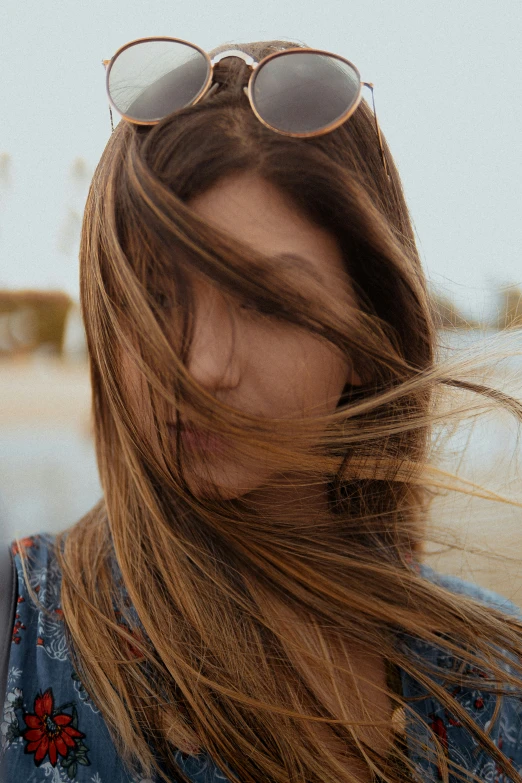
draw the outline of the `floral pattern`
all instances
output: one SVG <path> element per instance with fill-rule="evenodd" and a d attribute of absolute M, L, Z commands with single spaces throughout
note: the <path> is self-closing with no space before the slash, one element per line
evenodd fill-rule
<path fill-rule="evenodd" d="M 28 581 L 48 613 L 33 602 L 25 583 L 17 544 L 12 546 L 18 577 L 18 595 L 8 671 L 7 691 L 0 723 L 0 754 L 5 755 L 7 780 L 28 783 L 137 783 L 158 783 L 145 776 L 137 776 L 126 769 L 118 755 L 104 720 L 74 669 L 67 649 L 60 598 L 61 574 L 52 550 L 53 536 L 44 533 L 22 539 L 20 543 L 28 555 Z M 419 684 L 401 671 L 401 683 L 404 696 L 410 698 L 414 709 L 434 731 L 448 760 L 458 763 L 487 783 L 513 783 L 501 771 L 497 763 L 469 736 L 460 720 L 422 690 Z M 454 686 L 451 692 L 460 705 L 471 714 L 490 735 L 492 740 L 512 761 L 514 768 L 522 775 L 522 698 L 505 698 L 498 718 L 493 722 L 495 699 L 489 692 Z M 473 596 L 490 605 L 521 617 L 520 610 L 503 597 L 453 577 L 442 576 L 426 566 L 412 561 L 411 567 L 423 576 L 455 592 Z M 191 755 L 178 751 L 175 758 L 193 783 L 227 783 L 227 776 L 216 767 L 208 755 L 202 752 Z M 413 738 L 408 728 L 405 735 L 409 755 L 414 765 L 419 783 L 435 783 L 443 778 L 437 765 L 417 756 L 418 741 L 423 739 L 421 728 Z M 417 639 L 404 637 L 403 642 L 408 653 L 430 661 L 442 669 L 452 669 L 454 664 L 450 655 Z M 129 642 L 129 656 L 140 656 L 139 649 Z M 131 631 L 137 643 L 145 641 L 138 633 Z M 456 777 L 450 775 L 450 783 L 456 783 Z M 485 672 L 475 671 L 486 679 Z"/>
<path fill-rule="evenodd" d="M 48 688 L 44 694 L 37 694 L 34 703 L 34 713 L 24 713 L 23 718 L 28 728 L 21 734 L 26 742 L 25 753 L 34 753 L 34 762 L 38 767 L 47 755 L 53 767 L 57 764 L 58 754 L 64 757 L 62 761 L 62 766 L 67 767 L 79 764 L 90 765 L 86 753 L 88 748 L 78 740 L 86 736 L 77 729 L 77 715 L 73 705 L 66 705 L 55 710 L 52 688 Z M 73 716 L 63 712 L 66 706 L 73 706 Z"/>

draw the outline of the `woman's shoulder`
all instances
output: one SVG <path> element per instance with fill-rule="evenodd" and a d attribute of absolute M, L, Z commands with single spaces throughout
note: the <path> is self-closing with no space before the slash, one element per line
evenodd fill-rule
<path fill-rule="evenodd" d="M 14 628 L 12 630 L 12 652 L 18 649 L 22 654 L 18 657 L 29 656 L 34 647 L 45 654 L 44 660 L 56 662 L 65 662 L 68 657 L 63 624 L 62 620 L 63 616 L 60 599 L 61 573 L 54 551 L 54 535 L 47 533 L 39 533 L 34 535 L 11 541 L 11 551 L 15 566 L 17 586 L 17 597 Z"/>
<path fill-rule="evenodd" d="M 412 701 L 413 709 L 431 728 L 441 741 L 448 758 L 459 763 L 468 771 L 478 775 L 478 779 L 493 780 L 498 771 L 490 755 L 480 748 L 458 718 L 447 710 L 438 700 L 431 696 L 410 676 L 402 672 L 403 695 Z M 522 701 L 519 694 L 502 697 L 498 714 L 496 696 L 478 685 L 474 688 L 455 685 L 450 687 L 452 695 L 503 752 L 511 760 L 518 772 L 522 774 Z M 414 567 L 422 577 L 449 590 L 455 594 L 470 597 L 488 606 L 520 619 L 522 615 L 520 608 L 505 596 L 453 575 L 442 574 L 425 564 L 418 564 Z M 447 651 L 411 636 L 407 642 L 408 650 L 418 657 L 441 670 L 455 669 L 455 660 Z M 408 736 L 408 742 L 411 755 L 425 775 L 436 773 L 436 769 L 417 757 L 415 749 L 419 740 L 418 736 Z M 431 744 L 426 733 L 425 742 Z M 443 684 L 442 679 L 437 676 L 436 680 Z"/>
<path fill-rule="evenodd" d="M 60 599 L 61 573 L 55 553 L 55 536 L 48 533 L 39 533 L 10 543 L 16 569 L 18 590 L 14 626 L 12 630 L 6 694 L 1 725 L 0 741 L 8 780 L 22 780 L 32 783 L 50 778 L 54 781 L 86 781 L 127 783 L 140 780 L 129 775 L 121 765 L 106 726 L 98 709 L 89 697 L 73 667 L 67 644 Z M 33 591 L 38 601 L 34 601 L 29 588 Z"/>
<path fill-rule="evenodd" d="M 486 605 L 522 619 L 522 609 L 511 600 L 504 596 L 492 590 L 479 585 L 456 576 L 441 573 L 424 563 L 418 564 L 418 572 L 426 579 L 447 589 L 456 594 L 461 594 L 475 599 Z"/>

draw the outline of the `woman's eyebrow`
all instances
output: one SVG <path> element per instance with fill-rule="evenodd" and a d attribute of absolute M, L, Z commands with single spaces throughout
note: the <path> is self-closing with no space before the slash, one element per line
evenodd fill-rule
<path fill-rule="evenodd" d="M 325 284 L 325 279 L 316 266 L 310 259 L 297 253 L 284 252 L 271 257 L 275 261 L 283 261 L 285 266 L 302 269 L 305 268 L 311 278 L 312 277 L 321 284 Z"/>

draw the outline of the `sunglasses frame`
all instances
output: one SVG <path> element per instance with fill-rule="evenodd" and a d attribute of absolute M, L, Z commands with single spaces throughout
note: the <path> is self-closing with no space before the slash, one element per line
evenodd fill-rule
<path fill-rule="evenodd" d="M 379 144 L 380 153 L 386 175 L 391 179 L 386 161 L 381 135 L 376 113 L 373 89 L 373 83 L 361 81 L 359 70 L 352 62 L 340 55 L 327 51 L 318 49 L 301 47 L 294 47 L 274 52 L 259 61 L 250 55 L 238 49 L 231 49 L 217 53 L 212 59 L 208 53 L 200 47 L 187 40 L 163 36 L 134 39 L 120 47 L 110 59 L 103 59 L 102 63 L 106 70 L 106 90 L 109 104 L 112 132 L 114 130 L 111 107 L 126 121 L 139 125 L 155 125 L 164 118 L 148 121 L 134 119 L 119 111 L 111 97 L 109 87 L 109 78 L 112 67 L 117 57 L 125 50 L 136 44 L 153 41 L 170 41 L 187 45 L 200 52 L 205 58 L 209 66 L 207 79 L 203 87 L 193 100 L 187 106 L 193 106 L 212 94 L 219 87 L 219 83 L 213 83 L 214 77 L 214 67 L 225 57 L 236 56 L 242 58 L 251 71 L 248 83 L 243 89 L 249 100 L 251 108 L 256 117 L 263 125 L 271 130 L 280 134 L 297 138 L 309 138 L 323 135 L 330 132 L 346 122 L 358 107 L 362 98 L 362 87 L 366 86 L 371 89 L 376 132 Z M 298 133 L 283 131 L 272 126 L 263 119 L 257 111 L 253 97 L 253 84 L 256 76 L 262 67 L 275 58 L 289 54 L 294 52 L 320 54 L 339 60 L 352 68 L 359 80 L 359 88 L 355 99 L 352 104 L 343 115 L 328 125 L 316 131 Z"/>

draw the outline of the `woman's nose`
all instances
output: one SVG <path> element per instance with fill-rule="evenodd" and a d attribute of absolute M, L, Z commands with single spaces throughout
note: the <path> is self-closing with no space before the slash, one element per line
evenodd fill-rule
<path fill-rule="evenodd" d="M 224 298 L 216 295 L 209 295 L 197 303 L 195 315 L 195 323 L 187 367 L 192 376 L 200 385 L 212 390 L 226 387 L 231 388 L 237 385 L 239 378 L 240 357 L 236 331 L 237 326 L 232 305 L 226 302 Z"/>

